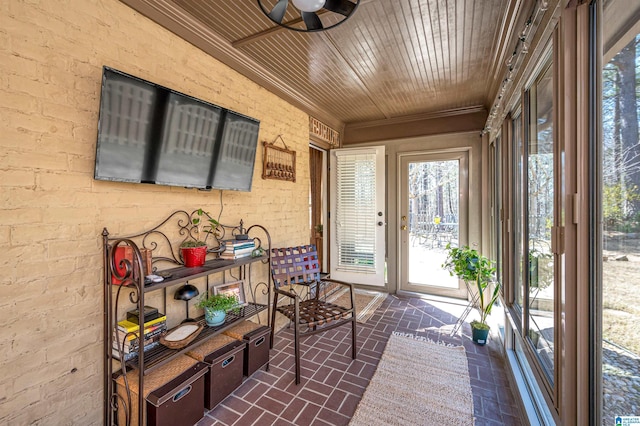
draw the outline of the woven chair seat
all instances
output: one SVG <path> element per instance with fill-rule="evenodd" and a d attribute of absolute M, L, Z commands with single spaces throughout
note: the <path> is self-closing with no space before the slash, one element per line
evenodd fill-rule
<path fill-rule="evenodd" d="M 299 305 L 299 317 L 298 321 L 300 325 L 305 325 L 310 328 L 323 325 L 335 320 L 351 317 L 353 310 L 319 300 L 312 299 L 301 301 Z M 295 320 L 295 305 L 290 304 L 288 305 L 280 306 L 276 309 L 291 320 Z"/>

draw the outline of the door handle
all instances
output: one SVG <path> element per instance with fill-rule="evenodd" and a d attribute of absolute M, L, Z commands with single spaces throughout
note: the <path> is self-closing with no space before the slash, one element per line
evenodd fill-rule
<path fill-rule="evenodd" d="M 407 229 L 407 225 L 403 225 L 399 228 L 403 231 L 406 231 Z"/>

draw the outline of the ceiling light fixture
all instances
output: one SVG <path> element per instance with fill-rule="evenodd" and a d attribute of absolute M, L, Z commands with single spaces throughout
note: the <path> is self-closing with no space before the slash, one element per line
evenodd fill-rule
<path fill-rule="evenodd" d="M 276 4 L 272 7 L 273 1 L 263 0 L 257 0 L 262 11 L 270 20 L 279 25 L 288 29 L 301 32 L 315 32 L 327 30 L 335 27 L 341 24 L 351 17 L 362 0 L 292 0 L 294 8 L 289 8 L 289 0 L 278 0 Z M 325 23 L 320 19 L 321 9 L 326 10 L 330 15 L 337 16 L 339 19 L 336 23 L 332 18 Z M 289 14 L 292 19 L 288 21 L 283 21 L 289 9 Z M 304 27 L 297 25 L 301 22 L 304 22 Z M 264 6 L 266 2 L 269 6 Z"/>
<path fill-rule="evenodd" d="M 315 12 L 319 10 L 324 6 L 325 2 L 324 0 L 292 0 L 293 5 L 301 11 L 308 12 Z"/>

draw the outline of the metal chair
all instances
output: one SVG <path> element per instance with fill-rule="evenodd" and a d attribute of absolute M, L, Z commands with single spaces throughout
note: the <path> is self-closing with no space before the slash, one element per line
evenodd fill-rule
<path fill-rule="evenodd" d="M 271 322 L 272 326 L 271 337 L 271 342 L 273 346 L 276 311 L 286 316 L 292 322 L 294 329 L 294 345 L 296 384 L 300 384 L 300 339 L 309 335 L 323 332 L 339 326 L 351 323 L 352 333 L 352 359 L 356 359 L 356 317 L 354 291 L 353 284 L 326 278 L 321 279 L 317 251 L 314 245 L 271 249 L 271 272 L 274 285 L 274 296 Z M 351 307 L 345 307 L 326 302 L 325 285 L 334 283 L 345 286 L 349 289 L 351 301 Z M 306 295 L 299 294 L 302 289 Z"/>

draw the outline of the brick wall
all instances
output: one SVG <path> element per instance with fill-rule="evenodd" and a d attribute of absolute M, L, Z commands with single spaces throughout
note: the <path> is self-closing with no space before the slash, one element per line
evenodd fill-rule
<path fill-rule="evenodd" d="M 261 179 L 261 144 L 257 156 L 252 193 L 224 191 L 222 222 L 233 223 L 243 218 L 247 224 L 259 222 L 268 228 L 276 245 L 301 244 L 308 237 L 308 118 L 304 113 L 171 34 L 116 0 L 62 0 L 40 1 L 12 0 L 0 2 L 0 268 L 0 424 L 83 425 L 102 424 L 103 395 L 102 264 L 101 231 L 106 226 L 113 236 L 144 230 L 175 210 L 203 208 L 215 215 L 219 212 L 219 191 L 203 192 L 181 188 L 93 181 L 93 172 L 102 66 L 106 65 L 261 120 L 259 140 L 272 141 L 279 133 L 297 153 L 297 183 Z M 167 314 L 184 315 L 183 301 Z"/>

